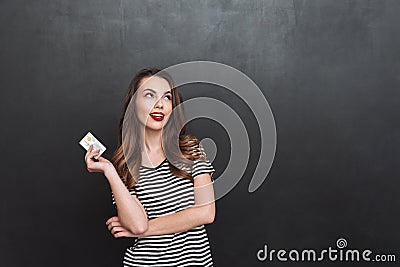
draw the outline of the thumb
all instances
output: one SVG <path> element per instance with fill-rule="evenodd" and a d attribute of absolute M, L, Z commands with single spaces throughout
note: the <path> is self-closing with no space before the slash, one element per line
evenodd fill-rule
<path fill-rule="evenodd" d="M 100 156 L 98 159 L 100 162 L 104 162 L 109 161 L 104 158 Z"/>

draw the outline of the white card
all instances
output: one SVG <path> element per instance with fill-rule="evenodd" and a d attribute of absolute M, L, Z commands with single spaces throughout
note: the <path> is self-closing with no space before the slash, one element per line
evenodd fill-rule
<path fill-rule="evenodd" d="M 95 157 L 97 160 L 106 149 L 106 147 L 95 137 L 89 132 L 88 132 L 79 143 L 80 145 L 86 149 L 86 151 L 88 150 L 91 145 L 93 145 L 93 147 L 92 151 L 94 151 L 100 149 L 100 151 L 97 157 Z"/>

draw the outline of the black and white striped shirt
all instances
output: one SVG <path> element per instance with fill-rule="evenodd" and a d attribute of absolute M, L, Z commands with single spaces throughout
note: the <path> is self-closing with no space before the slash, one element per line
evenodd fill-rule
<path fill-rule="evenodd" d="M 213 261 L 208 238 L 205 227 L 206 226 L 202 225 L 187 231 L 169 234 L 139 238 L 133 238 L 134 244 L 126 249 L 123 261 L 124 266 L 155 266 L 159 267 L 166 266 L 177 266 L 181 267 L 190 266 L 213 266 Z M 156 167 L 152 168 L 144 166 L 140 166 L 140 177 L 135 187 L 129 190 L 132 195 L 136 195 L 146 211 L 149 220 L 157 217 L 174 213 L 185 209 L 195 204 L 194 198 L 193 183 L 189 179 L 174 176 L 169 169 L 169 161 L 166 159 Z M 208 159 L 195 161 L 189 173 L 191 173 L 193 178 L 203 173 L 210 173 L 212 181 L 214 181 L 212 176 L 215 170 Z M 111 192 L 113 205 L 116 207 L 113 193 Z"/>

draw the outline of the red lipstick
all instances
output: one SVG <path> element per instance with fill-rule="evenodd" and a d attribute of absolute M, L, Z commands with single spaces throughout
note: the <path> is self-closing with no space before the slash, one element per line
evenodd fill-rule
<path fill-rule="evenodd" d="M 154 113 L 150 113 L 151 118 L 152 118 L 157 121 L 162 121 L 164 118 L 164 114 L 161 112 L 152 112 Z"/>

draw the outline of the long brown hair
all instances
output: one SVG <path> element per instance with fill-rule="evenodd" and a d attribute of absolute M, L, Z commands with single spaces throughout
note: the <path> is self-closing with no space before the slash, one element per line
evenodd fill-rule
<path fill-rule="evenodd" d="M 193 181 L 191 174 L 186 170 L 192 166 L 194 160 L 202 159 L 206 159 L 204 152 L 199 140 L 193 134 L 185 135 L 186 129 L 185 119 L 182 104 L 182 97 L 177 87 L 175 87 L 172 77 L 165 71 L 155 68 L 146 68 L 140 70 L 131 81 L 125 96 L 123 113 L 119 123 L 118 146 L 111 159 L 111 161 L 116 169 L 120 177 L 128 189 L 134 188 L 140 176 L 139 171 L 142 159 L 141 146 L 143 137 L 140 131 L 134 130 L 140 128 L 139 122 L 134 104 L 137 96 L 136 92 L 140 86 L 143 78 L 155 75 L 168 81 L 171 88 L 172 98 L 172 105 L 173 111 L 167 122 L 162 130 L 162 135 L 164 151 L 168 159 L 174 163 L 168 165 L 172 174 L 178 177 L 187 178 Z M 127 112 L 128 106 L 132 105 L 131 100 L 133 103 L 132 112 Z M 176 151 L 177 146 L 173 142 L 179 142 L 179 151 Z M 128 119 L 129 123 L 124 124 Z M 129 128 L 125 125 L 129 124 Z"/>

